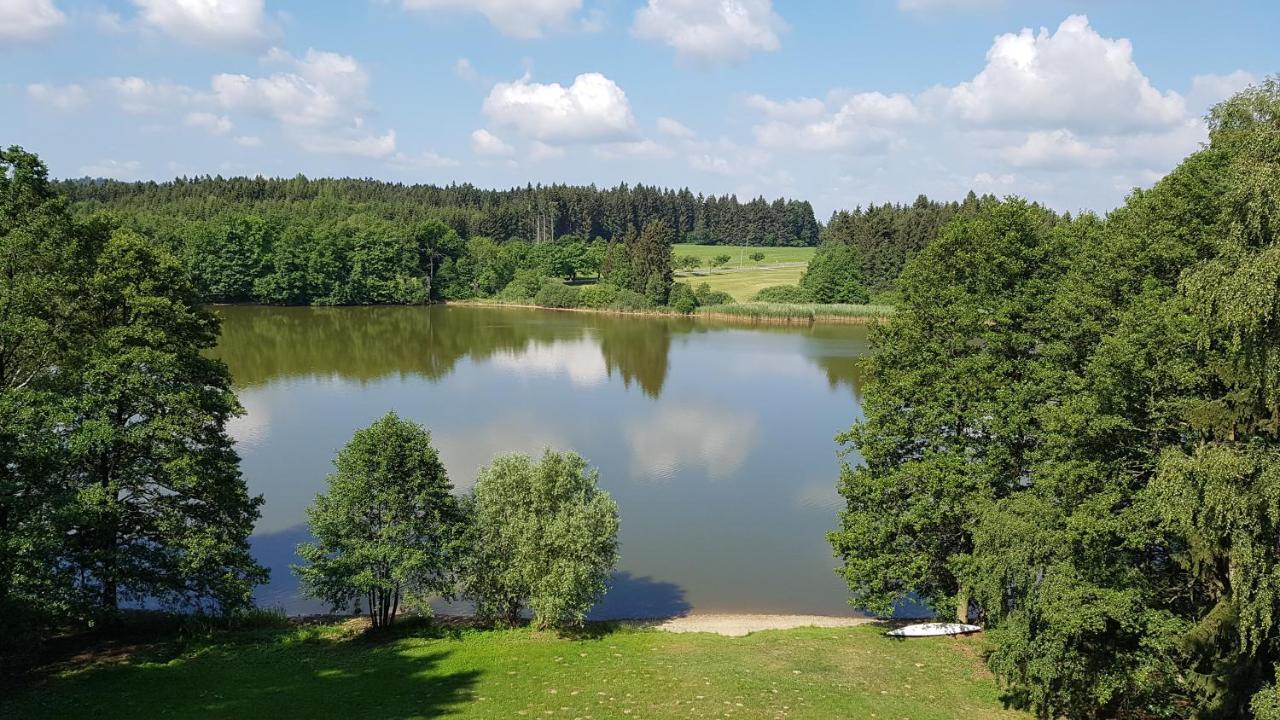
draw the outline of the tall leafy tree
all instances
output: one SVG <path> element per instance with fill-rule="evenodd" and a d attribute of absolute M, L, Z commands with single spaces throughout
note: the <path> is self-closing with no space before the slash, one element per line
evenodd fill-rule
<path fill-rule="evenodd" d="M 444 467 L 425 429 L 390 412 L 368 428 L 359 430 L 339 453 L 325 493 L 318 496 L 307 512 L 309 530 L 317 541 L 299 546 L 298 553 L 307 563 L 295 568 L 307 593 L 341 609 L 362 602 L 375 629 L 392 625 L 405 602 L 450 594 L 458 558 L 461 515 Z"/>
<path fill-rule="evenodd" d="M 66 419 L 62 399 L 70 389 L 65 368 L 85 328 L 77 301 L 98 233 L 73 221 L 65 203 L 48 181 L 46 168 L 36 156 L 13 146 L 0 152 L 0 628 L 22 626 L 28 618 L 24 610 L 38 605 L 49 611 L 66 610 L 65 577 L 59 577 L 56 557 L 61 545 L 60 522 L 71 491 L 58 470 L 63 459 L 56 429 Z"/>
<path fill-rule="evenodd" d="M 955 607 L 962 618 L 969 614 L 970 588 L 960 568 L 973 547 L 973 522 L 984 504 L 1020 490 L 1029 469 L 1035 422 L 1028 409 L 1045 393 L 1035 368 L 1037 308 L 1063 265 L 1062 241 L 1048 214 L 1017 200 L 992 206 L 986 213 L 949 224 L 939 238 L 909 264 L 899 284 L 904 300 L 892 324 L 877 330 L 869 368 L 873 379 L 864 404 L 866 419 L 841 438 L 850 452 L 856 447 L 864 464 L 844 466 L 839 489 L 848 504 L 838 530 L 830 535 L 856 603 L 884 613 L 912 593 L 939 609 Z"/>
<path fill-rule="evenodd" d="M 84 293 L 88 299 L 87 316 L 91 332 L 74 366 L 78 387 L 69 401 L 74 418 L 67 432 L 68 471 L 77 489 L 75 516 L 67 538 L 67 562 L 76 569 L 81 594 L 89 604 L 110 615 L 125 602 L 154 601 L 218 611 L 234 610 L 250 604 L 252 585 L 265 581 L 266 571 L 251 559 L 247 542 L 262 501 L 248 495 L 226 427 L 227 420 L 240 411 L 224 364 L 202 353 L 216 342 L 219 321 L 196 303 L 194 290 L 177 259 L 131 231 L 118 231 L 103 248 Z"/>

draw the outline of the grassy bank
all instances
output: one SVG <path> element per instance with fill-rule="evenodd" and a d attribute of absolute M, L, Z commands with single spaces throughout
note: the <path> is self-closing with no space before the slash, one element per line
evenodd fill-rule
<path fill-rule="evenodd" d="M 873 321 L 889 317 L 894 313 L 894 307 L 885 305 L 839 305 L 764 303 L 757 302 L 703 307 L 698 309 L 698 314 L 709 319 L 735 319 L 765 322 L 796 323 L 840 323 Z"/>
<path fill-rule="evenodd" d="M 705 634 L 678 635 L 649 630 L 616 630 L 585 639 L 567 639 L 527 630 L 447 632 L 408 627 L 387 638 L 369 638 L 354 624 L 219 634 L 194 644 L 144 646 L 87 664 L 86 658 L 33 686 L 5 693 L 0 701 L 0 717 L 33 718 L 251 718 L 501 718 L 538 717 L 611 719 L 716 717 L 727 718 L 907 718 L 918 720 L 1028 717 L 1002 708 L 996 683 L 981 666 L 981 638 L 892 641 L 877 627 L 768 631 L 737 639 Z"/>

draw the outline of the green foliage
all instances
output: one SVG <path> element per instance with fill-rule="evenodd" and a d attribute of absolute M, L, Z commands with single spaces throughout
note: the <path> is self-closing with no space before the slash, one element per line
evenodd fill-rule
<path fill-rule="evenodd" d="M 649 309 L 653 306 L 645 296 L 628 289 L 621 289 L 617 293 L 615 298 L 609 307 L 614 310 L 623 311 L 637 311 Z"/>
<path fill-rule="evenodd" d="M 604 593 L 617 556 L 618 509 L 615 502 L 597 486 L 598 471 L 587 471 L 586 461 L 576 454 L 547 451 L 537 463 L 525 455 L 503 455 L 481 470 L 467 504 L 470 520 L 470 535 L 464 579 L 465 594 L 475 601 L 480 616 L 515 624 L 522 606 L 528 605 L 539 627 L 561 627 L 580 624 L 593 604 Z"/>
<path fill-rule="evenodd" d="M 812 293 L 807 289 L 797 285 L 777 285 L 764 288 L 759 291 L 751 298 L 753 302 L 789 303 L 803 304 L 815 302 Z"/>
<path fill-rule="evenodd" d="M 756 251 L 752 253 L 747 257 L 758 264 L 764 260 L 766 256 L 763 252 Z"/>
<path fill-rule="evenodd" d="M 698 285 L 695 291 L 695 295 L 699 305 L 719 305 L 732 304 L 735 302 L 732 296 L 725 292 L 712 290 L 709 284 L 704 282 Z"/>
<path fill-rule="evenodd" d="M 579 289 L 574 286 L 570 286 L 557 279 L 544 284 L 534 298 L 534 304 L 542 307 L 553 308 L 574 308 L 579 306 Z"/>
<path fill-rule="evenodd" d="M 102 612 L 113 613 L 123 599 L 136 602 L 144 598 L 229 612 L 249 605 L 253 586 L 266 580 L 266 571 L 251 560 L 247 540 L 259 515 L 260 498 L 250 498 L 239 472 L 239 460 L 224 426 L 239 410 L 225 366 L 203 353 L 216 343 L 219 321 L 196 303 L 194 291 L 177 259 L 130 231 L 117 231 L 103 248 L 84 293 L 86 322 L 91 331 L 77 355 L 75 366 L 79 379 L 76 395 L 69 399 L 76 421 L 66 429 L 67 455 L 64 468 L 78 488 L 71 529 L 82 541 L 68 544 L 66 562 L 77 571 L 79 593 Z"/>
<path fill-rule="evenodd" d="M 1136 192 L 1104 222 L 1090 215 L 1061 220 L 1021 202 L 974 201 L 909 261 L 897 285 L 902 304 L 892 323 L 877 332 L 864 420 L 844 438 L 866 461 L 861 467 L 845 466 L 840 486 L 849 506 L 832 538 L 855 601 L 882 610 L 908 593 L 983 619 L 996 646 L 988 664 L 1007 685 L 1010 700 L 1046 718 L 1270 717 L 1276 714 L 1275 683 L 1280 650 L 1280 558 L 1275 541 L 1280 528 L 1280 370 L 1275 359 L 1280 342 L 1280 265 L 1276 233 L 1280 193 L 1280 83 L 1270 80 L 1219 105 L 1210 115 L 1210 143 L 1150 190 Z"/>
<path fill-rule="evenodd" d="M 652 305 L 662 305 L 666 304 L 673 277 L 672 264 L 672 251 L 673 233 L 663 220 L 655 220 L 644 227 L 642 231 L 629 242 L 628 249 L 630 258 L 631 289 L 644 294 Z"/>
<path fill-rule="evenodd" d="M 862 262 L 856 248 L 842 243 L 824 243 L 818 250 L 800 281 L 800 286 L 806 290 L 816 303 L 834 303 L 857 304 L 869 302 L 870 297 L 862 282 Z"/>
<path fill-rule="evenodd" d="M 699 301 L 693 290 L 685 283 L 674 283 L 669 294 L 668 303 L 671 308 L 682 314 L 690 314 L 696 310 L 699 305 Z"/>
<path fill-rule="evenodd" d="M 699 269 L 702 263 L 699 257 L 692 255 L 679 255 L 674 258 L 673 264 L 674 268 L 680 270 L 688 272 Z"/>
<path fill-rule="evenodd" d="M 731 261 L 732 257 L 727 254 L 719 254 L 707 259 L 708 266 L 713 269 L 723 267 Z"/>
<path fill-rule="evenodd" d="M 982 206 L 998 202 L 993 196 L 978 197 L 971 192 L 963 203 L 934 201 L 921 194 L 911 205 L 887 204 L 833 213 L 822 235 L 823 242 L 837 242 L 849 245 L 857 250 L 863 262 L 864 281 L 871 289 L 884 290 L 892 287 L 909 259 L 928 245 L 948 222 L 958 214 L 972 213 Z"/>
<path fill-rule="evenodd" d="M 70 362 L 86 335 L 80 297 L 99 238 L 96 229 L 74 223 L 63 200 L 48 183 L 47 170 L 37 157 L 13 146 L 0 152 L 0 349 L 0 478 L 0 646 L 21 642 L 48 621 L 70 612 L 72 606 L 71 579 L 61 572 L 58 560 L 66 527 L 65 512 L 76 490 L 55 472 L 64 459 L 65 447 L 55 432 L 66 420 L 65 398 L 73 392 L 74 379 L 59 370 Z"/>
<path fill-rule="evenodd" d="M 546 285 L 550 284 L 551 279 L 542 274 L 540 270 L 523 268 L 515 271 L 512 279 L 497 296 L 499 299 L 510 302 L 531 302 Z"/>
<path fill-rule="evenodd" d="M 462 532 L 462 517 L 443 465 L 431 443 L 430 433 L 418 425 L 389 413 L 369 427 L 357 431 L 335 460 L 336 472 L 328 478 L 328 489 L 307 509 L 308 527 L 316 542 L 299 545 L 298 554 L 307 563 L 294 568 L 306 593 L 331 604 L 336 611 L 358 606 L 362 600 L 375 629 L 393 624 L 403 602 L 451 594 Z"/>
<path fill-rule="evenodd" d="M 619 293 L 619 288 L 609 283 L 598 283 L 591 285 L 582 286 L 578 293 L 578 302 L 581 307 L 598 309 L 609 307 L 617 300 Z"/>

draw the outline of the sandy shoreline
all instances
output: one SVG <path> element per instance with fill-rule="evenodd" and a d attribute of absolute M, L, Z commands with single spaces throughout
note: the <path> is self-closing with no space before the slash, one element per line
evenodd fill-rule
<path fill-rule="evenodd" d="M 660 621 L 651 621 L 649 625 L 658 630 L 677 633 L 694 633 L 698 632 L 713 633 L 730 637 L 741 637 L 757 631 L 790 629 L 805 627 L 832 628 L 846 628 L 878 622 L 876 618 L 805 615 L 768 614 L 693 614 Z"/>

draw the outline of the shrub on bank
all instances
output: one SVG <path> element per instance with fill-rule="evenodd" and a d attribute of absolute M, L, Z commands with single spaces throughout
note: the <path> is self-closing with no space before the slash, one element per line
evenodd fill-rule
<path fill-rule="evenodd" d="M 752 298 L 753 302 L 799 304 L 813 303 L 814 299 L 811 291 L 797 285 L 778 285 L 762 288 Z"/>
<path fill-rule="evenodd" d="M 673 283 L 668 298 L 668 306 L 677 312 L 684 314 L 690 314 L 698 308 L 699 304 L 698 300 L 694 292 L 687 283 Z"/>
<path fill-rule="evenodd" d="M 609 307 L 617 300 L 619 293 L 619 288 L 609 283 L 598 283 L 581 287 L 578 292 L 578 302 L 580 307 L 600 309 Z"/>
<path fill-rule="evenodd" d="M 542 275 L 539 271 L 532 269 L 521 269 L 516 271 L 512 280 L 496 295 L 496 299 L 506 302 L 527 303 L 533 301 L 545 285 L 553 280 Z"/>
<path fill-rule="evenodd" d="M 609 307 L 614 310 L 625 311 L 637 311 L 650 309 L 651 305 L 645 296 L 630 290 L 622 289 L 618 291 L 617 296 L 613 302 Z"/>
<path fill-rule="evenodd" d="M 579 289 L 557 280 L 547 280 L 532 300 L 535 305 L 548 308 L 574 308 L 579 306 Z"/>
<path fill-rule="evenodd" d="M 481 470 L 471 493 L 464 501 L 470 522 L 463 576 L 464 595 L 475 602 L 478 616 L 510 625 L 518 624 L 522 607 L 531 609 L 536 627 L 580 626 L 591 607 L 603 594 L 617 558 L 618 507 L 609 494 L 598 487 L 598 471 L 588 469 L 586 461 L 575 453 L 546 450 L 538 461 L 524 455 L 501 455 Z"/>
<path fill-rule="evenodd" d="M 718 305 L 733 304 L 735 300 L 732 296 L 725 292 L 712 290 L 709 284 L 704 282 L 697 287 L 695 294 L 699 306 Z"/>

